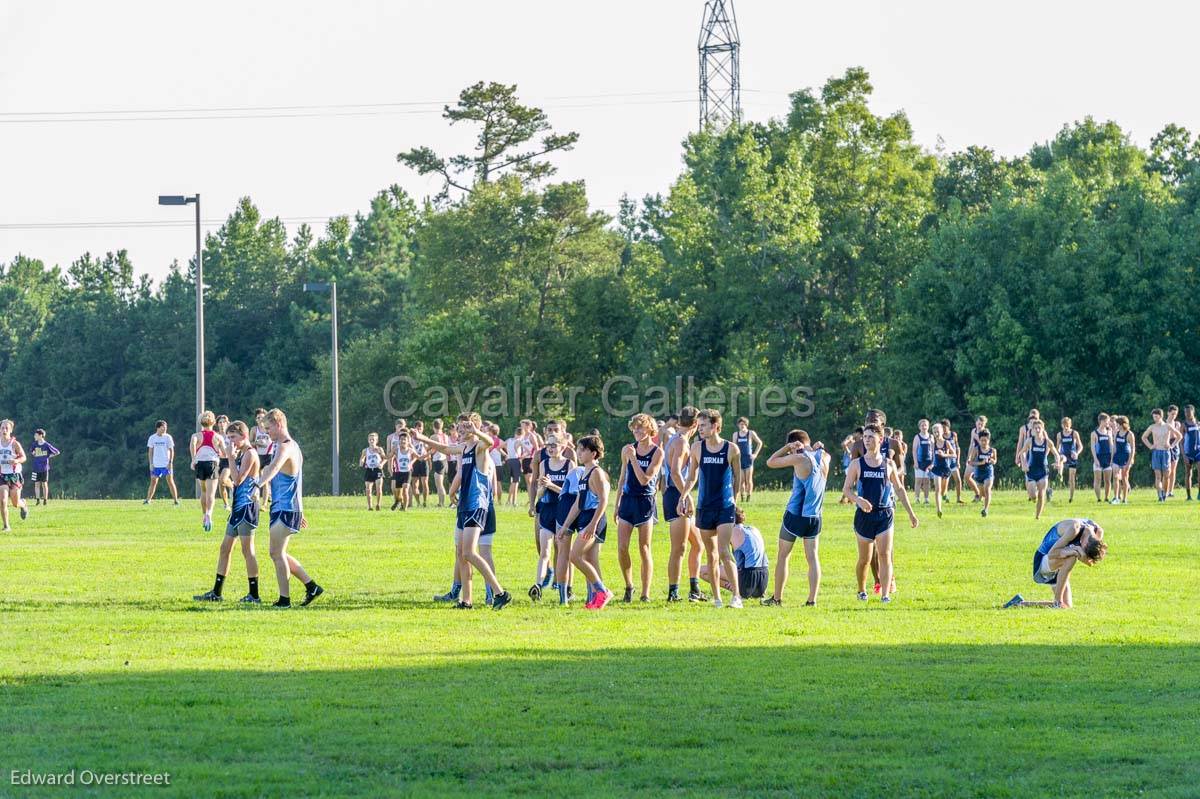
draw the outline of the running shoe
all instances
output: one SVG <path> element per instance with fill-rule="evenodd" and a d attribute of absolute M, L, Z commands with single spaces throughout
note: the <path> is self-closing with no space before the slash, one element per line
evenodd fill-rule
<path fill-rule="evenodd" d="M 1010 608 L 1016 606 L 1020 604 L 1024 601 L 1023 596 L 1018 593 L 1001 607 L 1006 608 Z"/>
<path fill-rule="evenodd" d="M 810 607 L 814 607 L 816 606 L 816 602 L 814 601 L 806 601 L 804 606 Z"/>
<path fill-rule="evenodd" d="M 462 601 L 458 601 L 455 605 L 455 609 L 464 610 L 473 610 L 473 605 Z"/>
<path fill-rule="evenodd" d="M 585 605 L 585 608 L 591 610 L 601 610 L 609 603 L 613 596 L 611 591 L 606 590 L 597 592 L 591 601 Z"/>
<path fill-rule="evenodd" d="M 867 592 L 859 592 L 857 595 L 857 600 L 866 602 L 868 598 Z"/>
<path fill-rule="evenodd" d="M 500 610 L 512 601 L 511 592 L 505 591 L 502 593 L 498 594 L 493 597 L 492 605 L 492 609 L 498 611 Z"/>
<path fill-rule="evenodd" d="M 314 582 L 311 590 L 306 589 L 305 593 L 305 597 L 301 604 L 303 606 L 307 606 L 324 593 L 324 589 Z"/>
<path fill-rule="evenodd" d="M 649 603 L 651 599 L 647 596 L 640 596 L 639 601 L 643 603 Z"/>
<path fill-rule="evenodd" d="M 442 595 L 433 595 L 433 601 L 447 603 L 458 602 L 459 598 L 459 594 L 453 590 Z"/>
<path fill-rule="evenodd" d="M 701 591 L 696 590 L 694 591 L 689 591 L 688 601 L 693 603 L 709 601 L 709 597 Z"/>
<path fill-rule="evenodd" d="M 740 596 L 736 596 L 731 599 L 729 603 L 729 607 L 735 609 L 743 609 L 743 602 Z"/>
<path fill-rule="evenodd" d="M 981 516 L 985 518 L 988 516 L 988 509 L 984 507 L 981 511 Z"/>
<path fill-rule="evenodd" d="M 762 601 L 761 605 L 765 607 L 780 607 L 784 604 L 780 600 L 776 599 L 772 596 Z"/>
<path fill-rule="evenodd" d="M 625 589 L 622 601 L 624 603 L 631 603 L 633 595 L 633 589 L 631 586 L 627 586 Z"/>
<path fill-rule="evenodd" d="M 223 601 L 223 597 L 211 590 L 201 595 L 196 595 L 192 598 L 196 601 L 205 602 L 219 602 Z"/>
<path fill-rule="evenodd" d="M 677 591 L 669 591 L 666 601 L 669 603 L 673 603 L 682 601 L 680 596 Z"/>
<path fill-rule="evenodd" d="M 239 603 L 246 604 L 257 604 L 261 605 L 261 598 L 248 594 L 239 599 Z"/>
<path fill-rule="evenodd" d="M 889 603 L 892 601 L 890 596 L 885 596 L 881 598 L 881 602 L 884 603 Z"/>
<path fill-rule="evenodd" d="M 873 593 L 874 593 L 878 595 L 881 591 L 881 584 L 877 582 L 874 584 Z"/>
<path fill-rule="evenodd" d="M 716 609 L 720 609 L 724 606 L 721 600 L 718 596 L 713 602 L 712 606 Z"/>
<path fill-rule="evenodd" d="M 551 585 L 553 580 L 554 575 L 554 571 L 551 567 L 547 572 L 543 580 L 540 585 L 540 589 L 544 589 Z"/>
<path fill-rule="evenodd" d="M 277 609 L 290 609 L 291 607 L 290 598 L 281 597 L 269 607 Z"/>
<path fill-rule="evenodd" d="M 27 518 L 28 514 L 27 506 L 23 505 L 19 508 L 20 519 L 24 520 Z"/>
<path fill-rule="evenodd" d="M 540 600 L 542 596 L 542 588 L 540 584 L 534 584 L 529 588 L 528 594 L 532 601 L 536 602 Z"/>

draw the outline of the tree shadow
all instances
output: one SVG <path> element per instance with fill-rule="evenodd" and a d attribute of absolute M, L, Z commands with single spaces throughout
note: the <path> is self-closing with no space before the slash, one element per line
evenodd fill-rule
<path fill-rule="evenodd" d="M 545 795 L 570 791 L 574 795 L 691 794 L 767 796 L 892 797 L 1194 796 L 1200 780 L 1200 645 L 943 645 L 898 646 L 654 647 L 543 652 L 536 649 L 473 650 L 460 661 L 435 660 L 402 667 L 308 670 L 309 653 L 255 670 L 132 671 L 0 680 L 0 795 L 51 795 L 55 790 L 9 786 L 10 770 L 168 771 L 172 787 L 152 789 L 164 796 Z"/>

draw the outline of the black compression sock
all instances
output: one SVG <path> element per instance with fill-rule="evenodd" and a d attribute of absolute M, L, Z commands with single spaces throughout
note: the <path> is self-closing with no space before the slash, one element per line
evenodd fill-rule
<path fill-rule="evenodd" d="M 249 589 L 249 594 L 255 598 L 259 598 L 259 594 L 258 577 L 248 577 Z"/>
<path fill-rule="evenodd" d="M 212 592 L 217 595 L 220 596 L 222 592 L 225 575 L 217 573 Z"/>
<path fill-rule="evenodd" d="M 697 592 L 699 591 L 699 578 L 689 578 L 690 591 Z"/>

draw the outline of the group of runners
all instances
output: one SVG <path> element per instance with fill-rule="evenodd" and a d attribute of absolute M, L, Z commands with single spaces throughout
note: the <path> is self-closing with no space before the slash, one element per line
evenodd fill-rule
<path fill-rule="evenodd" d="M 32 444 L 28 451 L 15 436 L 15 423 L 9 419 L 1 419 L 0 424 L 0 532 L 11 532 L 10 515 L 12 510 L 16 510 L 21 520 L 27 519 L 29 514 L 28 504 L 23 496 L 23 468 L 32 455 L 31 473 L 34 490 L 35 504 L 47 505 L 50 499 L 49 478 L 50 460 L 61 452 L 46 440 L 45 430 L 39 428 L 34 431 Z"/>

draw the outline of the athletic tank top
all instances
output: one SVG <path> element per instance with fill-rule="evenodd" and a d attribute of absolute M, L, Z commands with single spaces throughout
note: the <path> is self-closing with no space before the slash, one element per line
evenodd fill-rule
<path fill-rule="evenodd" d="M 718 453 L 713 453 L 708 450 L 706 442 L 700 441 L 699 507 L 708 510 L 719 510 L 734 504 L 732 465 L 728 459 L 730 442 L 724 441 Z"/>
<path fill-rule="evenodd" d="M 397 452 L 393 459 L 393 470 L 400 472 L 407 472 L 411 471 L 412 458 L 413 456 L 411 452 Z"/>
<path fill-rule="evenodd" d="M 749 430 L 745 435 L 739 433 L 735 434 L 735 441 L 743 457 L 749 457 L 752 451 Z"/>
<path fill-rule="evenodd" d="M 656 492 L 657 475 L 649 481 L 646 485 L 642 485 L 635 475 L 632 464 L 627 464 L 623 489 L 623 493 L 633 496 L 653 497 Z M 644 472 L 649 470 L 654 455 L 658 450 L 658 446 L 653 446 L 645 455 L 637 453 L 635 448 L 635 456 L 638 463 Z"/>
<path fill-rule="evenodd" d="M 1059 530 L 1059 524 L 1054 524 L 1044 537 L 1036 552 L 1044 556 L 1049 552 L 1061 537 Z M 1082 537 L 1084 530 L 1081 530 L 1069 544 L 1075 545 Z M 1095 523 L 1089 519 L 1082 519 L 1083 524 L 1088 527 L 1094 527 Z"/>
<path fill-rule="evenodd" d="M 1044 440 L 1039 444 L 1035 438 L 1032 439 L 1028 458 L 1028 467 L 1027 471 L 1031 473 L 1044 474 L 1046 470 L 1046 462 L 1048 441 Z"/>
<path fill-rule="evenodd" d="M 1102 460 L 1111 458 L 1112 452 L 1112 441 L 1111 434 L 1107 433 L 1102 433 L 1096 431 L 1097 436 L 1096 453 L 1098 457 Z"/>
<path fill-rule="evenodd" d="M 927 434 L 923 436 L 917 433 L 917 446 L 915 456 L 915 461 L 918 467 L 925 469 L 932 465 L 933 459 L 933 443 L 932 436 Z"/>
<path fill-rule="evenodd" d="M 564 459 L 560 469 L 554 469 L 548 458 L 543 462 L 541 474 L 550 480 L 553 485 L 563 488 L 567 480 L 571 465 L 571 462 Z M 538 504 L 543 507 L 552 507 L 556 505 L 563 494 L 547 490 L 542 495 Z"/>
<path fill-rule="evenodd" d="M 376 451 L 369 448 L 366 453 L 365 458 L 365 468 L 371 469 L 375 469 L 380 467 L 382 460 L 381 455 Z"/>
<path fill-rule="evenodd" d="M 12 439 L 8 444 L 0 444 L 0 474 L 13 474 L 19 472 L 19 465 L 11 462 L 16 456 L 16 440 Z"/>
<path fill-rule="evenodd" d="M 235 486 L 233 496 L 233 510 L 237 510 L 249 505 L 254 502 L 256 487 L 252 477 L 248 476 L 245 480 Z M 235 462 L 235 469 L 240 472 L 243 459 L 248 454 L 243 452 L 236 457 Z"/>
<path fill-rule="evenodd" d="M 890 458 L 890 438 L 882 438 L 881 440 L 880 451 L 885 460 Z"/>
<path fill-rule="evenodd" d="M 1114 457 L 1127 457 L 1129 453 L 1129 449 L 1128 432 L 1118 432 L 1115 441 Z"/>
<path fill-rule="evenodd" d="M 213 430 L 200 430 L 201 441 L 196 451 L 195 459 L 199 462 L 208 461 L 217 461 L 221 458 L 216 448 L 215 433 Z"/>
<path fill-rule="evenodd" d="M 949 468 L 949 462 L 952 457 L 952 453 L 951 442 L 947 439 L 943 439 L 942 445 L 938 446 L 935 442 L 934 449 L 934 468 Z"/>
<path fill-rule="evenodd" d="M 1186 453 L 1193 453 L 1200 449 L 1200 422 L 1184 424 L 1184 433 L 1183 448 Z"/>
<path fill-rule="evenodd" d="M 741 545 L 734 549 L 735 563 L 738 569 L 761 568 L 768 566 L 765 544 L 759 530 L 749 525 L 740 525 L 744 535 L 744 539 Z"/>
<path fill-rule="evenodd" d="M 302 470 L 295 475 L 288 475 L 280 471 L 270 480 L 271 494 L 271 510 L 272 514 L 278 511 L 299 511 L 298 492 L 301 482 Z"/>
<path fill-rule="evenodd" d="M 870 502 L 874 510 L 893 507 L 894 503 L 893 490 L 888 477 L 888 462 L 885 458 L 879 466 L 872 466 L 867 463 L 866 456 L 858 458 L 860 471 L 857 494 Z"/>
<path fill-rule="evenodd" d="M 472 511 L 480 509 L 487 509 L 490 505 L 492 494 L 490 478 L 479 469 L 476 463 L 477 444 L 462 453 L 460 461 L 460 485 L 459 508 L 465 511 Z"/>
<path fill-rule="evenodd" d="M 253 433 L 253 439 L 256 452 L 260 455 L 264 455 L 268 454 L 272 442 L 267 432 L 263 429 L 255 426 Z"/>
<path fill-rule="evenodd" d="M 434 441 L 444 445 L 448 443 L 448 436 L 444 433 L 435 433 L 432 437 Z M 446 454 L 434 449 L 432 456 L 432 461 L 446 461 Z"/>
<path fill-rule="evenodd" d="M 677 491 L 672 474 L 670 464 L 664 459 L 663 471 L 665 488 L 664 491 Z M 689 472 L 690 460 L 685 446 L 683 453 L 683 463 L 679 475 L 681 481 L 686 481 Z M 683 438 L 680 434 L 676 433 L 670 436 L 667 445 L 664 449 L 664 453 L 669 453 L 673 442 L 677 439 Z"/>
<path fill-rule="evenodd" d="M 597 494 L 590 489 L 590 480 L 593 474 L 599 467 L 593 466 L 580 480 L 579 484 L 580 510 L 593 510 L 597 508 L 599 503 Z"/>
<path fill-rule="evenodd" d="M 1076 445 L 1076 433 L 1073 429 L 1070 435 L 1063 433 L 1061 437 L 1061 453 L 1063 457 L 1069 459 L 1074 456 Z"/>
<path fill-rule="evenodd" d="M 811 470 L 808 478 L 801 478 L 793 475 L 793 491 L 787 507 L 788 513 L 807 518 L 816 518 L 821 516 L 827 479 L 820 467 L 825 453 L 821 450 L 811 452 L 807 451 L 802 452 L 803 457 L 808 458 L 811 464 Z"/>
<path fill-rule="evenodd" d="M 977 460 L 982 464 L 976 467 L 980 469 L 986 469 L 992 467 L 991 458 L 994 450 L 990 448 L 986 450 L 979 448 L 977 451 Z"/>

